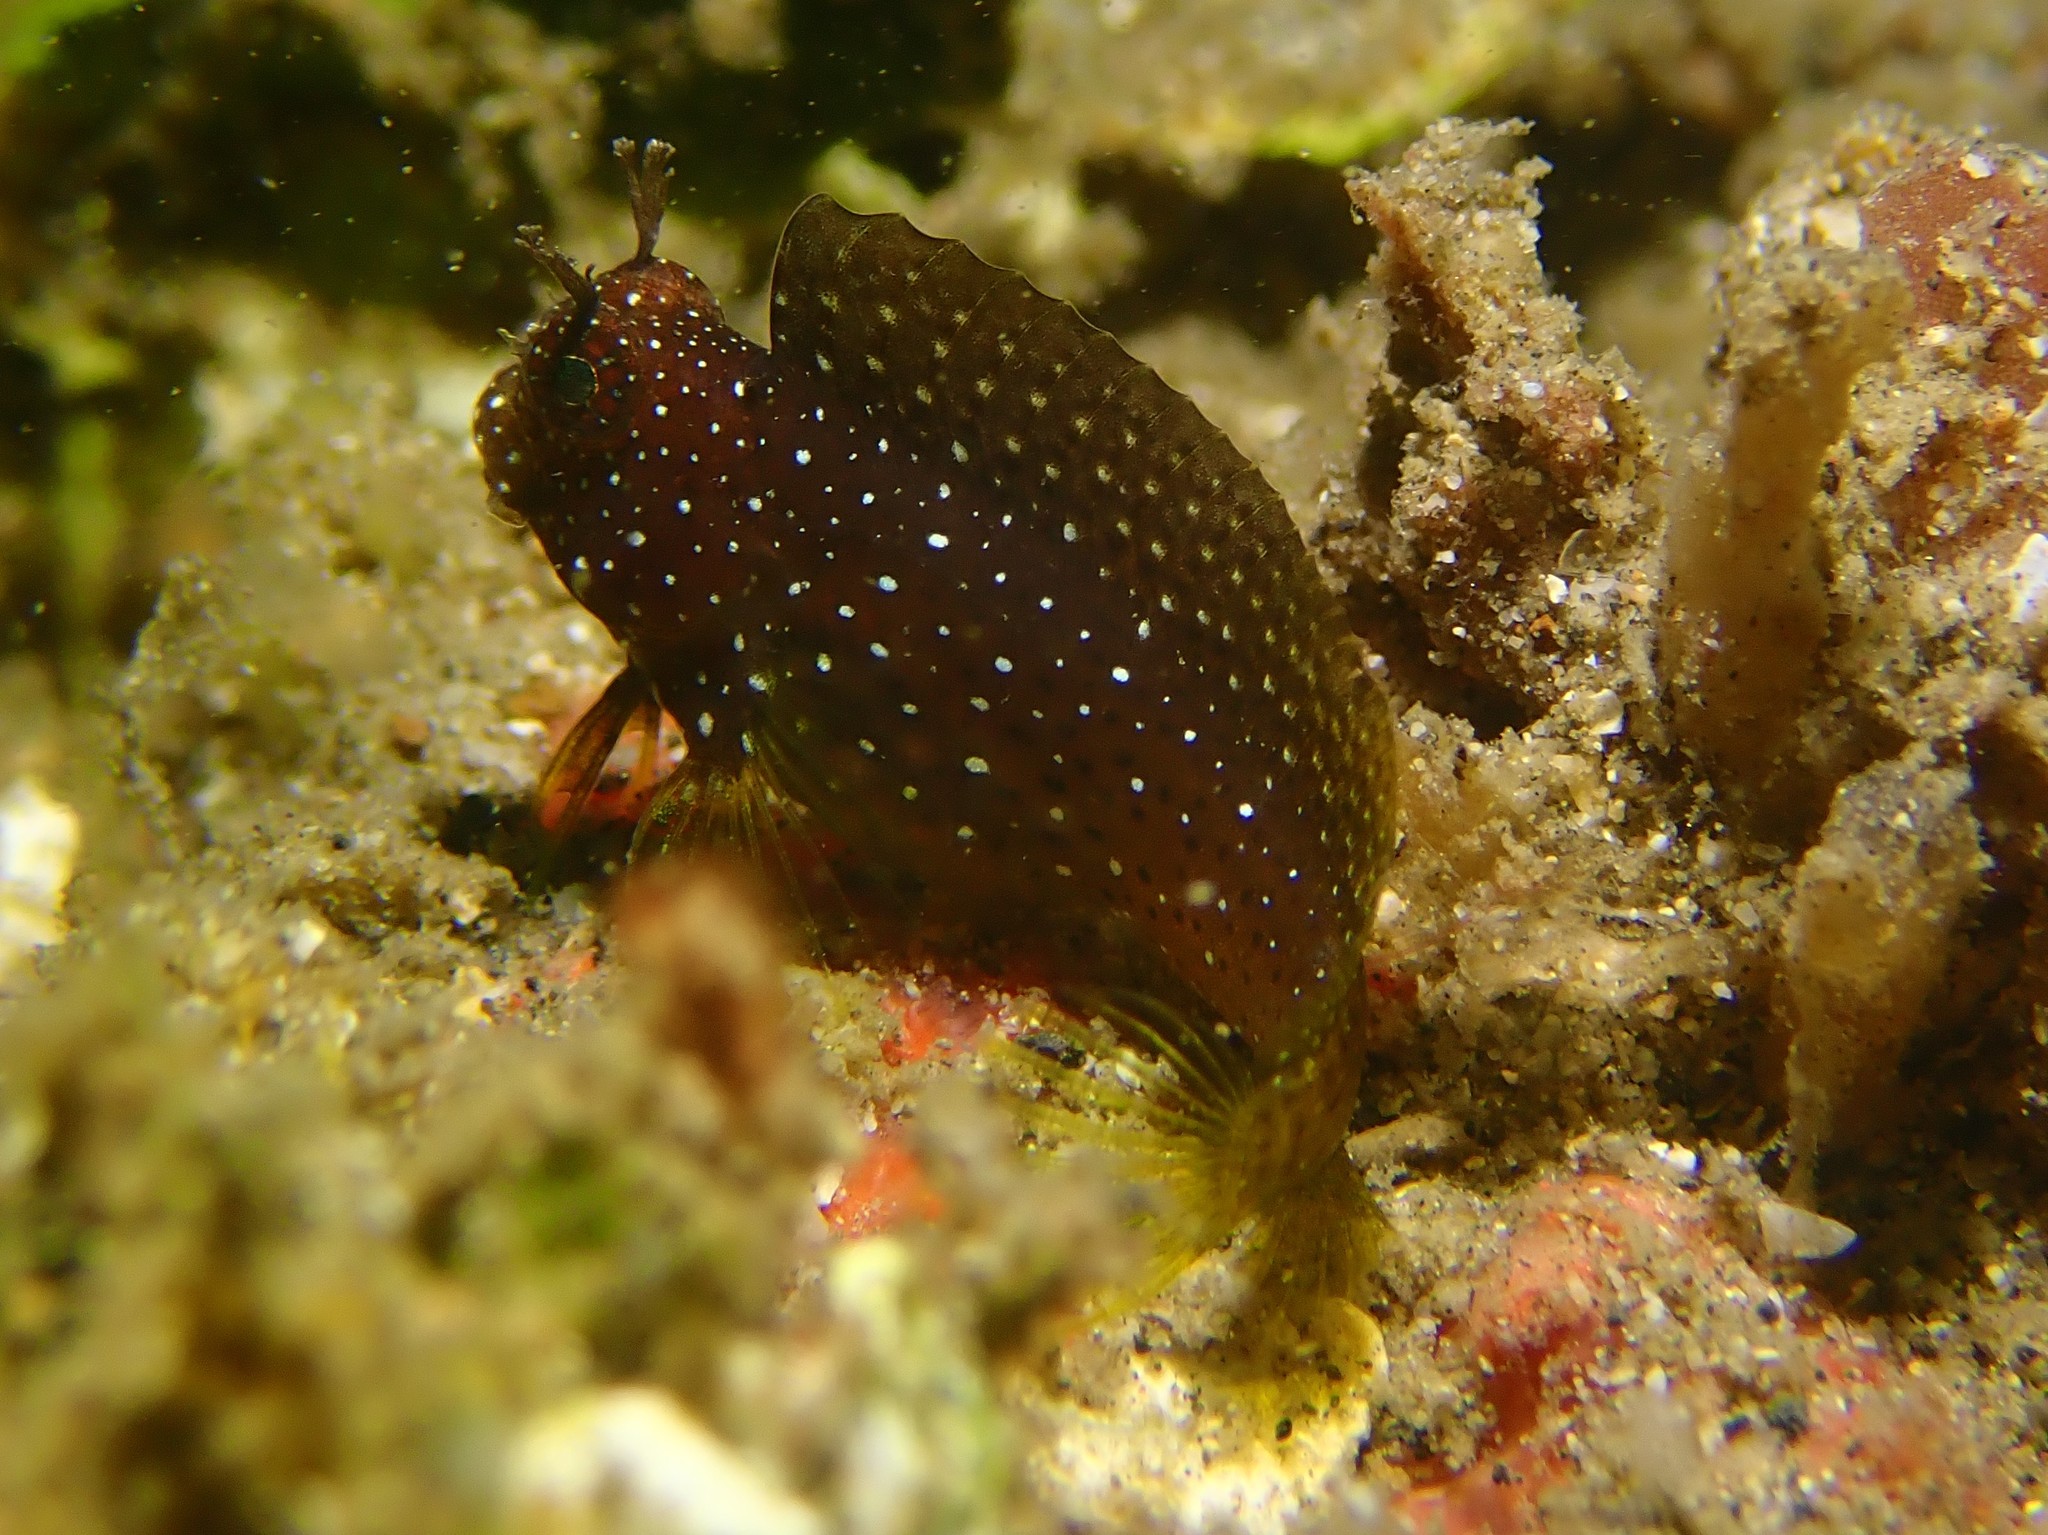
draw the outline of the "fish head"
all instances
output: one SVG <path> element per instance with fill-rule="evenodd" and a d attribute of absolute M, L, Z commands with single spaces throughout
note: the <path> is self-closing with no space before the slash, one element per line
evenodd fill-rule
<path fill-rule="evenodd" d="M 578 269 L 550 249 L 543 263 L 563 281 L 568 294 L 528 328 L 513 359 L 496 373 L 478 400 L 472 429 L 496 506 L 547 539 L 549 518 L 593 470 L 622 451 L 650 412 L 658 378 L 684 364 L 678 340 L 691 331 L 726 329 L 719 305 L 707 286 L 684 265 L 657 258 L 635 259 L 597 275 Z"/>

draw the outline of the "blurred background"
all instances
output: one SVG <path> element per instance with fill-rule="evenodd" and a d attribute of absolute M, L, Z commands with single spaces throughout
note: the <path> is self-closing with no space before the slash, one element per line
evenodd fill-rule
<path fill-rule="evenodd" d="M 1194 313 L 1222 319 L 1270 346 L 1310 300 L 1356 282 L 1368 247 L 1341 192 L 1341 168 L 1393 156 L 1421 124 L 1446 111 L 1529 117 L 1535 150 L 1562 168 L 1545 186 L 1544 256 L 1554 278 L 1647 373 L 1693 368 L 1698 336 L 1644 302 L 1794 148 L 1821 142 L 1855 105 L 1876 96 L 2042 146 L 2048 21 L 2036 0 L 1959 7 L 1915 0 L 1284 0 L 287 0 L 8 0 L 0 30 L 0 658 L 31 656 L 75 697 L 127 650 L 168 559 L 218 540 L 190 471 L 232 462 L 311 374 L 354 369 L 408 380 L 422 421 L 456 434 L 508 328 L 532 314 L 538 292 L 511 234 L 537 221 L 585 259 L 616 260 L 627 238 L 610 138 L 660 134 L 679 145 L 678 212 L 664 242 L 750 317 L 785 213 L 819 187 L 858 207 L 896 207 L 1026 272 L 1120 332 Z"/>

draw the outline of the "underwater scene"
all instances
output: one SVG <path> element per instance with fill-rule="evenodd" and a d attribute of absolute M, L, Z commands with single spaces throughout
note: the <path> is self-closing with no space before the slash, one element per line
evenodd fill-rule
<path fill-rule="evenodd" d="M 2048 0 L 23 0 L 0 5 L 0 1535 L 1436 1535 L 2048 1531 Z"/>

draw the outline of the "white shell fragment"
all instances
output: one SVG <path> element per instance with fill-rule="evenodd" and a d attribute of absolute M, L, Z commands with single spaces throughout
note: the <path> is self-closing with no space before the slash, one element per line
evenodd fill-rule
<path fill-rule="evenodd" d="M 1405 1116 L 1354 1134 L 1345 1142 L 1345 1149 L 1353 1165 L 1361 1170 L 1398 1165 L 1409 1160 L 1440 1154 L 1464 1140 L 1463 1128 L 1445 1116 L 1429 1113 L 1418 1113 Z"/>
<path fill-rule="evenodd" d="M 2044 597 L 2048 597 L 2048 538 L 2035 531 L 2024 540 L 2016 556 L 2005 572 L 2011 583 L 2008 617 L 2014 624 L 2031 625 L 2042 607 Z"/>
<path fill-rule="evenodd" d="M 668 1393 L 649 1387 L 624 1386 L 583 1393 L 541 1414 L 526 1427 L 512 1448 L 506 1473 L 515 1529 L 536 1535 L 593 1535 L 624 1528 L 645 1535 L 823 1535 L 824 1522 L 811 1506 L 772 1484 L 733 1447 L 696 1421 Z"/>
<path fill-rule="evenodd" d="M 71 878 L 80 840 L 79 816 L 67 805 L 49 795 L 34 778 L 22 776 L 0 791 L 0 981 L 34 949 L 60 942 L 67 930 L 61 915 L 65 892 Z"/>
<path fill-rule="evenodd" d="M 1851 251 L 1860 250 L 1865 242 L 1860 203 L 1855 198 L 1841 197 L 1822 202 L 1812 208 L 1809 218 L 1810 231 L 1820 244 L 1839 250 Z"/>
<path fill-rule="evenodd" d="M 1765 1249 L 1772 1258 L 1787 1261 L 1811 1262 L 1834 1258 L 1848 1251 L 1858 1240 L 1857 1232 L 1845 1224 L 1785 1202 L 1766 1199 L 1758 1204 L 1757 1213 Z"/>

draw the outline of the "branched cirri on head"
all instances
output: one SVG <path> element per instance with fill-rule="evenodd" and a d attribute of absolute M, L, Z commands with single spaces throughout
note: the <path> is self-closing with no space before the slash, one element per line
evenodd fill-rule
<path fill-rule="evenodd" d="M 495 500 L 533 530 L 565 583 L 623 644 L 630 662 L 552 776 L 588 782 L 627 720 L 654 699 L 683 727 L 689 755 L 650 808 L 641 848 L 759 827 L 798 808 L 857 858 L 894 871 L 933 908 L 1040 934 L 1074 997 L 1111 1011 L 1150 1063 L 1130 1107 L 1160 1148 L 1154 1171 L 1179 1189 L 1172 1244 L 1188 1251 L 1226 1235 L 1246 1213 L 1274 1213 L 1331 1170 L 1355 1096 L 1361 1054 L 1350 1004 L 1393 825 L 1387 710 L 1275 491 L 1193 405 L 1064 304 L 894 215 L 862 217 L 815 196 L 791 217 L 774 266 L 769 349 L 734 332 L 695 275 L 655 255 L 670 151 L 624 146 L 639 242 L 632 259 L 593 276 L 530 233 L 529 248 L 567 291 L 481 398 L 475 431 Z"/>

